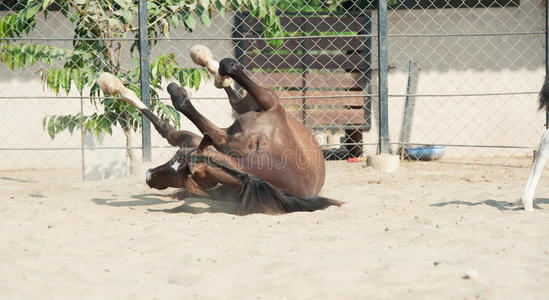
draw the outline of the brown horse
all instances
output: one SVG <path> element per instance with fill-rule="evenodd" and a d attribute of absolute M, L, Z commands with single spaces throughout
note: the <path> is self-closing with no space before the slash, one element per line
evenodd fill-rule
<path fill-rule="evenodd" d="M 229 85 L 225 87 L 232 107 L 241 114 L 229 128 L 219 128 L 197 111 L 189 100 L 186 90 L 173 83 L 167 86 L 174 107 L 191 121 L 204 136 L 202 137 L 187 131 L 177 131 L 170 125 L 159 118 L 138 99 L 133 92 L 123 86 L 118 79 L 107 73 L 102 74 L 98 81 L 104 93 L 113 95 L 120 94 L 123 99 L 138 108 L 151 122 L 159 133 L 172 145 L 180 147 L 175 156 L 166 163 L 147 171 L 146 182 L 151 188 L 162 189 L 169 187 L 183 188 L 199 195 L 206 195 L 205 190 L 220 184 L 231 186 L 240 191 L 240 213 L 245 214 L 258 212 L 275 214 L 296 211 L 311 211 L 324 208 L 331 205 L 341 205 L 342 202 L 317 196 L 325 180 L 325 163 L 321 150 L 308 129 L 302 123 L 287 115 L 285 109 L 280 105 L 278 96 L 270 90 L 262 87 L 253 81 L 235 60 L 225 58 L 219 64 L 218 74 L 224 77 L 230 77 L 243 87 L 248 93 L 247 97 L 239 98 Z M 253 105 L 241 105 L 245 101 L 254 101 Z"/>

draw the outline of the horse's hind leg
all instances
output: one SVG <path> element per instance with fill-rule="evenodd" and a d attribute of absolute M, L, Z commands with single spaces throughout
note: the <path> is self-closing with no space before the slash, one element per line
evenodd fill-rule
<path fill-rule="evenodd" d="M 275 93 L 268 89 L 261 86 L 255 82 L 246 74 L 241 66 L 233 59 L 227 58 L 221 60 L 219 70 L 219 74 L 222 76 L 229 76 L 242 86 L 255 101 L 260 111 L 266 111 L 277 107 L 279 103 L 279 98 Z"/>
<path fill-rule="evenodd" d="M 532 168 L 521 197 L 524 207 L 525 211 L 533 211 L 533 199 L 535 194 L 535 190 L 546 162 L 549 158 L 549 129 L 543 135 L 540 144 L 539 149 Z"/>
<path fill-rule="evenodd" d="M 194 147 L 198 146 L 201 140 L 201 137 L 193 133 L 186 131 L 176 131 L 175 128 L 168 123 L 158 117 L 141 101 L 133 91 L 125 87 L 119 79 L 110 73 L 102 73 L 97 81 L 102 91 L 107 95 L 114 95 L 119 94 L 122 99 L 139 110 L 144 115 L 148 118 L 159 133 L 163 137 L 173 146 L 186 147 Z"/>
<path fill-rule="evenodd" d="M 229 86 L 224 88 L 229 99 L 229 102 L 234 111 L 239 114 L 243 114 L 250 111 L 259 111 L 255 100 L 249 93 L 245 96 L 241 97 Z"/>
<path fill-rule="evenodd" d="M 197 147 L 201 141 L 202 137 L 198 135 L 188 131 L 183 130 L 178 132 L 173 126 L 161 119 L 156 116 L 149 108 L 140 110 L 151 122 L 157 131 L 161 136 L 167 140 L 170 145 L 180 147 Z"/>
<path fill-rule="evenodd" d="M 171 97 L 173 106 L 190 120 L 199 130 L 202 134 L 210 136 L 212 139 L 214 146 L 219 147 L 223 147 L 227 141 L 227 135 L 226 131 L 218 127 L 198 112 L 191 103 L 189 99 L 186 91 L 175 83 L 170 83 L 167 88 L 168 92 Z"/>

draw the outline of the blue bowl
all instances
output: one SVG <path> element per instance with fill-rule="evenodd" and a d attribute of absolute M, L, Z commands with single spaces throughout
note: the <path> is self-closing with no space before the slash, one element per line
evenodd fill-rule
<path fill-rule="evenodd" d="M 445 146 L 421 146 L 417 147 L 410 147 L 404 149 L 405 157 L 410 159 L 417 160 L 421 160 L 426 161 L 439 159 L 443 154 L 445 150 Z"/>

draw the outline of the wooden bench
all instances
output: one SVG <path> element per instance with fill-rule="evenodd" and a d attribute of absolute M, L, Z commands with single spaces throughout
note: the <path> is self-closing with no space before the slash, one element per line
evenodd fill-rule
<path fill-rule="evenodd" d="M 233 35 L 236 48 L 235 57 L 260 84 L 277 91 L 288 112 L 313 130 L 345 130 L 345 143 L 353 144 L 345 147 L 351 156 L 360 156 L 362 152 L 362 138 L 362 132 L 371 128 L 371 53 L 371 36 L 358 36 L 371 32 L 371 16 L 368 12 L 355 16 L 344 15 L 338 16 L 330 15 L 320 16 L 316 14 L 304 17 L 301 15 L 281 17 L 281 24 L 287 33 L 308 37 L 284 39 L 278 48 L 272 46 L 269 40 L 261 39 L 263 27 L 260 21 L 245 13 L 238 13 L 235 18 L 235 24 Z M 346 37 L 342 34 L 351 35 Z"/>

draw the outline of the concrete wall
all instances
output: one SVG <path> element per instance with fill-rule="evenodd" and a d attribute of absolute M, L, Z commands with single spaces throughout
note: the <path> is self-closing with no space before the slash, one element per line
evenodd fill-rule
<path fill-rule="evenodd" d="M 389 64 L 394 67 L 389 74 L 389 93 L 393 95 L 404 94 L 406 90 L 408 60 L 412 59 L 420 70 L 416 94 L 438 94 L 535 92 L 540 89 L 544 75 L 544 35 L 512 36 L 486 37 L 393 37 L 389 39 Z M 411 127 L 411 142 L 434 143 L 533 146 L 537 144 L 544 125 L 544 114 L 536 111 L 536 95 L 496 95 L 467 97 L 416 97 L 413 123 Z M 3 126 L 0 132 L 0 148 L 69 148 L 73 150 L 0 150 L 0 169 L 78 167 L 82 164 L 80 133 L 60 135 L 53 141 L 42 128 L 41 119 L 46 115 L 94 111 L 93 107 L 85 102 L 82 108 L 78 99 L 55 98 L 51 92 L 44 90 L 36 73 L 40 66 L 21 71 L 12 71 L 0 64 L 0 117 Z M 410 33 L 418 34 L 427 33 L 516 32 L 534 32 L 543 30 L 544 18 L 541 3 L 537 0 L 522 0 L 519 8 L 461 9 L 393 11 L 389 15 L 389 34 Z M 208 40 L 208 37 L 231 37 L 233 15 L 227 13 L 224 18 L 216 15 L 210 28 L 199 27 L 193 34 L 180 29 L 171 33 L 171 37 L 181 40 L 160 42 L 152 51 L 152 57 L 172 52 L 182 66 L 192 66 L 187 52 L 193 44 L 200 43 L 209 46 L 217 57 L 234 56 L 234 46 L 231 40 Z M 222 90 L 216 90 L 211 82 L 205 82 L 192 95 L 197 109 L 220 126 L 227 126 L 232 120 L 230 107 Z M 52 13 L 47 21 L 39 20 L 39 31 L 33 33 L 33 37 L 72 37 L 70 26 Z M 531 150 L 488 150 L 484 148 L 464 148 L 452 147 L 447 150 L 446 157 L 509 155 L 527 155 Z M 389 97 L 390 141 L 398 141 L 402 120 L 404 97 Z M 373 102 L 373 130 L 364 134 L 365 143 L 377 143 L 377 102 Z M 168 160 L 175 151 L 170 148 L 154 148 L 152 159 L 159 162 Z M 124 146 L 124 137 L 118 129 L 109 145 Z M 166 147 L 166 143 L 153 131 L 153 146 Z M 188 121 L 182 121 L 182 128 L 197 131 Z M 58 46 L 69 46 L 68 42 L 48 42 Z M 366 147 L 366 153 L 376 152 L 376 146 Z M 97 159 L 101 160 L 110 154 L 96 153 Z M 141 138 L 137 132 L 134 145 L 139 146 Z M 162 97 L 167 97 L 167 93 L 161 92 Z M 22 99 L 16 97 L 39 97 Z"/>

